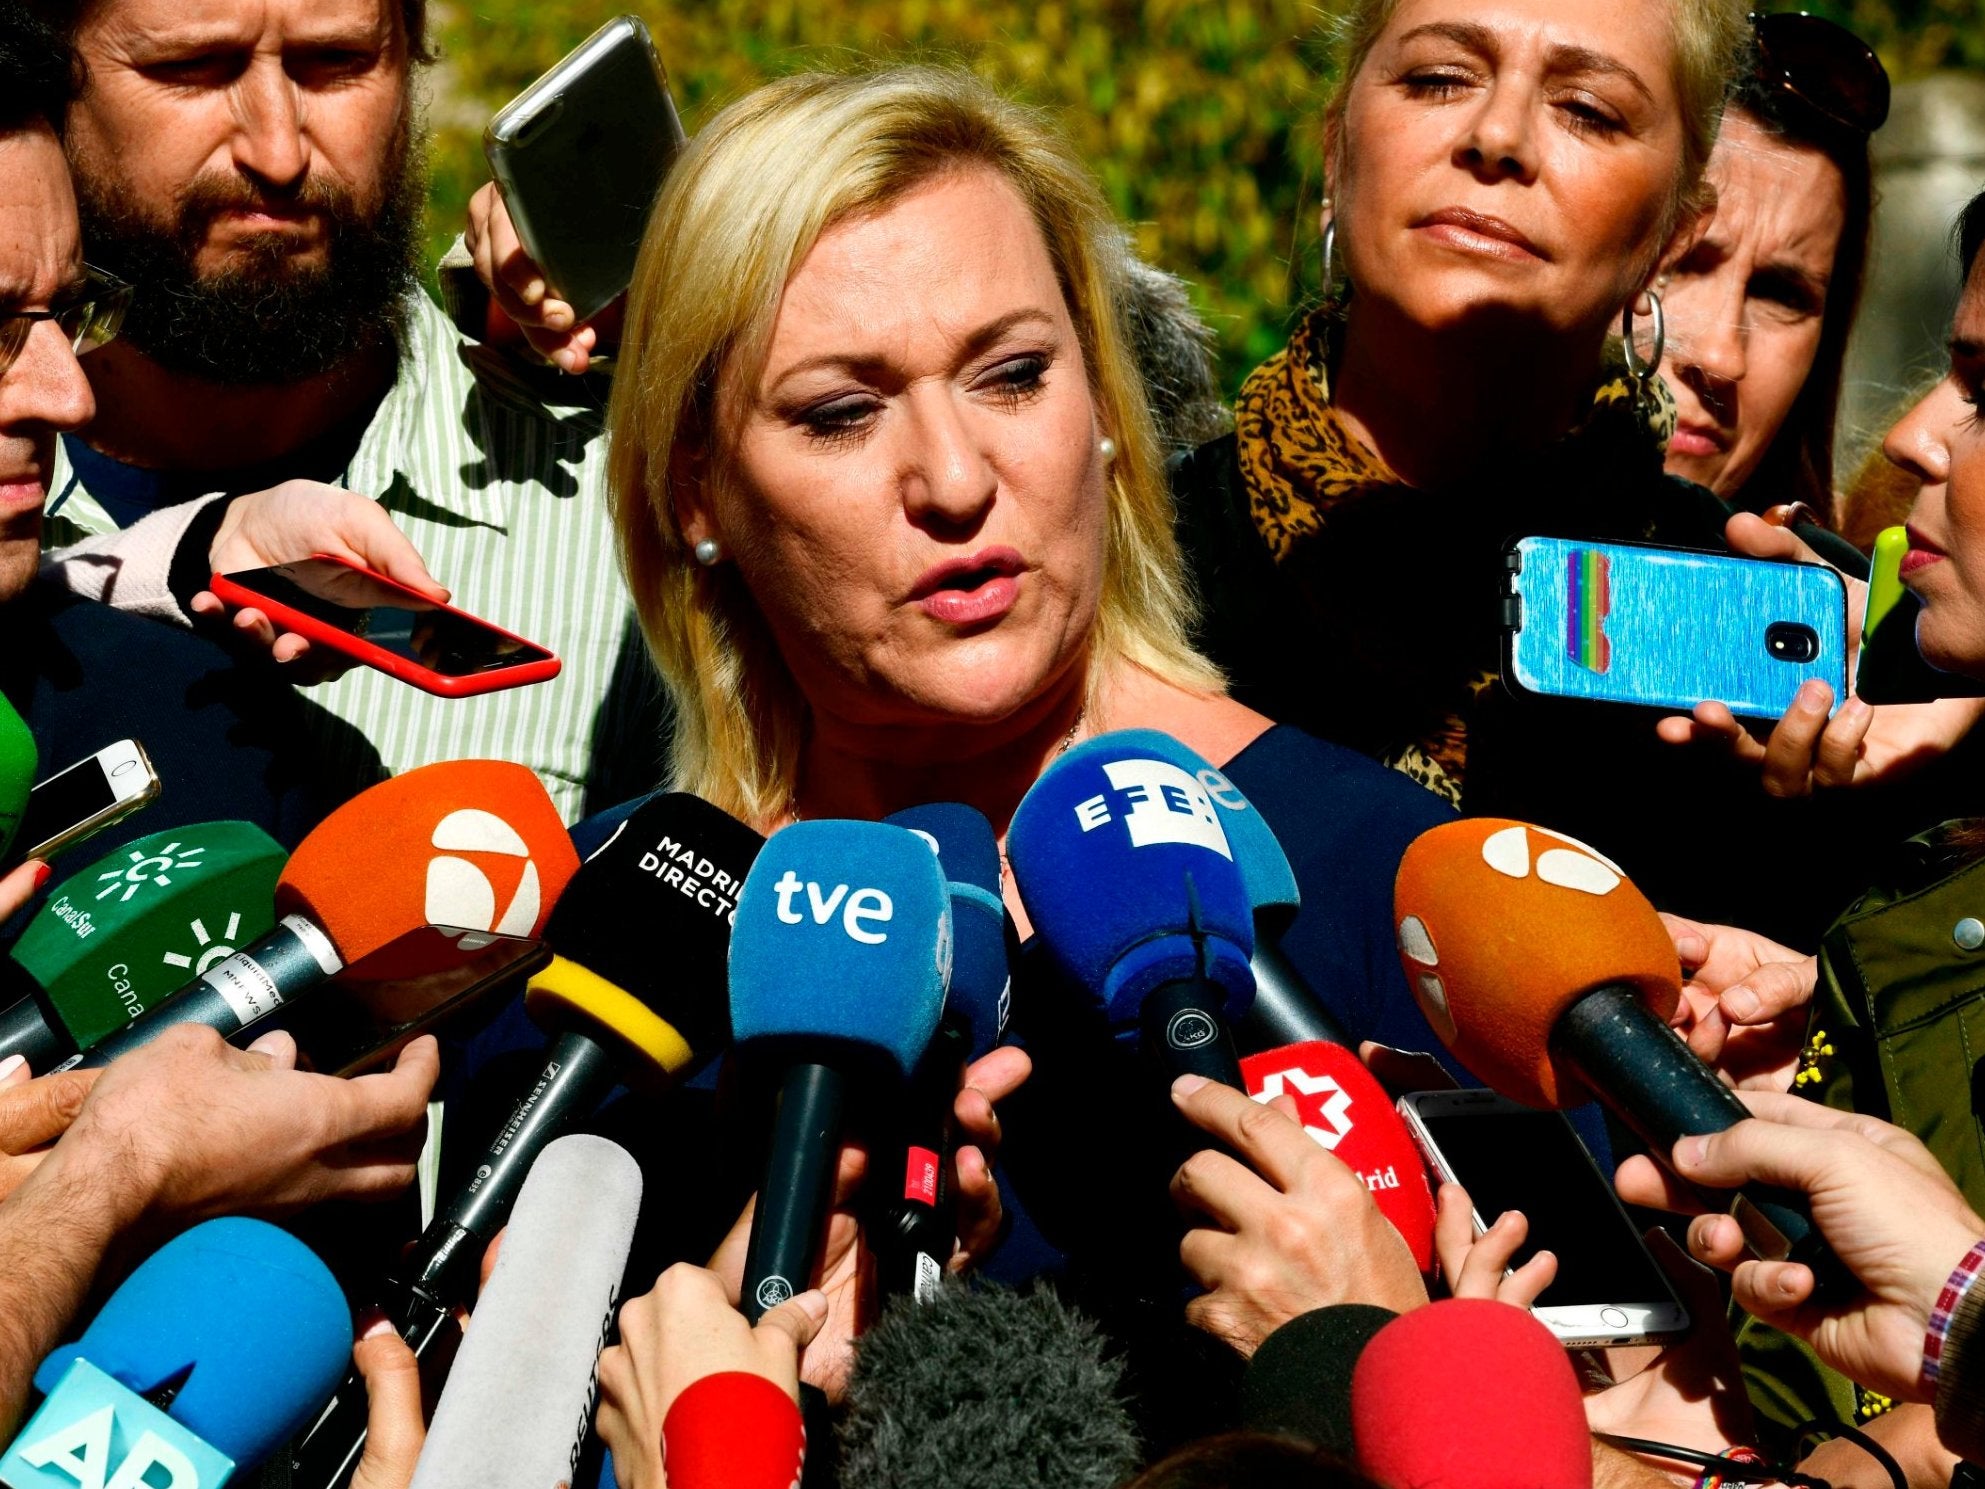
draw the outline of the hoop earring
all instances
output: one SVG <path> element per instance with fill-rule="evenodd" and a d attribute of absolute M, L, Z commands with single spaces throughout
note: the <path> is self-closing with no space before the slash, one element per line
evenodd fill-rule
<path fill-rule="evenodd" d="M 693 556 L 699 564 L 707 568 L 716 565 L 724 555 L 721 543 L 716 538 L 706 538 L 696 543 L 693 548 Z"/>
<path fill-rule="evenodd" d="M 1665 351 L 1665 320 L 1661 298 L 1656 290 L 1649 288 L 1645 293 L 1652 307 L 1653 339 L 1651 355 L 1646 362 L 1641 361 L 1635 348 L 1633 336 L 1634 326 L 1633 301 L 1630 299 L 1623 311 L 1622 322 L 1623 349 L 1628 373 L 1637 383 L 1643 384 L 1658 371 Z"/>
<path fill-rule="evenodd" d="M 1323 228 L 1321 251 L 1321 288 L 1327 295 L 1334 281 L 1334 253 L 1336 233 L 1336 216 L 1334 212 Z"/>

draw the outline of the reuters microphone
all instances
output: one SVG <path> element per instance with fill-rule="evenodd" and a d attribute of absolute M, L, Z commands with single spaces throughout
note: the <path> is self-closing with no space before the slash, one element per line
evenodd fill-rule
<path fill-rule="evenodd" d="M 0 696 L 0 863 L 5 861 L 25 811 L 39 765 L 38 751 L 30 729 L 5 696 Z"/>
<path fill-rule="evenodd" d="M 34 1377 L 46 1399 L 0 1460 L 0 1480 L 14 1489 L 218 1489 L 234 1473 L 263 1461 L 317 1410 L 342 1373 L 352 1347 L 351 1322 L 344 1296 L 326 1266 L 298 1240 L 266 1222 L 226 1217 L 193 1227 L 143 1262 L 105 1304 L 79 1341 L 51 1352 Z"/>
<path fill-rule="evenodd" d="M 1394 903 L 1402 967 L 1430 1024 L 1464 1065 L 1501 1094 L 1536 1108 L 1564 1108 L 1595 1098 L 1622 1119 L 1664 1164 L 1680 1137 L 1720 1132 L 1751 1115 L 1738 1098 L 1703 1065 L 1668 1024 L 1680 997 L 1679 962 L 1671 938 L 1654 909 L 1616 866 L 1582 843 L 1527 824 L 1481 817 L 1442 824 L 1417 837 L 1402 858 Z M 1855 1286 L 1827 1249 L 1802 1200 L 1788 1191 L 1754 1184 L 1739 1191 L 1731 1206 L 1755 1255 L 1807 1264 L 1823 1290 Z"/>
<path fill-rule="evenodd" d="M 543 786 L 528 768 L 508 761 L 448 761 L 418 768 L 367 789 L 332 813 L 300 843 L 276 882 L 276 927 L 249 947 L 217 963 L 137 1022 L 105 1039 L 78 1063 L 98 1067 L 180 1023 L 201 1023 L 231 1038 L 351 966 L 381 980 L 417 976 L 452 966 L 486 947 L 493 936 L 534 937 L 579 864 L 561 818 Z"/>
<path fill-rule="evenodd" d="M 731 1023 L 741 1053 L 781 1074 L 771 1145 L 750 1231 L 741 1306 L 752 1322 L 809 1285 L 831 1197 L 846 1098 L 852 1082 L 866 1078 L 901 1084 L 928 1047 L 942 1011 L 952 960 L 951 914 L 946 882 L 927 841 L 904 828 L 866 821 L 801 821 L 769 838 L 742 887 L 729 955 Z"/>

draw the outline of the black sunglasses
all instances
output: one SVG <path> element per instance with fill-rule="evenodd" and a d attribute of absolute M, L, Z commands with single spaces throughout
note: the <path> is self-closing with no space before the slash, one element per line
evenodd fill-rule
<path fill-rule="evenodd" d="M 1761 84 L 1784 91 L 1827 122 L 1863 135 L 1871 134 L 1885 122 L 1890 108 L 1890 80 L 1876 53 L 1851 31 L 1829 20 L 1803 12 L 1752 13 L 1750 19 L 1755 41 L 1756 75 Z"/>

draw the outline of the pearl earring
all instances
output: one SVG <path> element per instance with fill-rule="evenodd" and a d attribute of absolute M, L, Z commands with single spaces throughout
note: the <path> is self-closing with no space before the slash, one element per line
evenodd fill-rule
<path fill-rule="evenodd" d="M 716 538 L 706 538 L 694 544 L 693 553 L 696 561 L 704 567 L 711 567 L 718 563 L 724 554 L 721 544 Z"/>
<path fill-rule="evenodd" d="M 1107 435 L 1098 440 L 1097 449 L 1101 457 L 1106 463 L 1112 461 L 1116 458 L 1118 451 L 1115 441 Z"/>

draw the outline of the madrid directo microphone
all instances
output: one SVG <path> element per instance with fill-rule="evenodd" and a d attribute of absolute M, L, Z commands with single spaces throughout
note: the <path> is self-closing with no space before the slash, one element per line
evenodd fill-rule
<path fill-rule="evenodd" d="M 1138 742 L 1107 733 L 1065 752 L 1038 779 L 1015 811 L 1008 833 L 1009 861 L 1028 916 L 1057 969 L 1094 999 L 1118 1037 L 1138 1037 L 1170 1075 L 1193 1073 L 1240 1088 L 1242 1082 L 1229 1030 L 1252 1002 L 1253 911 L 1218 809 L 1192 772 Z"/>
<path fill-rule="evenodd" d="M 43 1072 L 132 1023 L 185 984 L 269 932 L 274 922 L 272 896 L 288 854 L 262 829 L 246 822 L 222 821 L 178 827 L 130 841 L 64 881 L 48 898 L 0 966 L 0 987 L 25 994 L 0 1014 L 0 1056 L 22 1054 L 33 1071 Z"/>
<path fill-rule="evenodd" d="M 302 841 L 277 880 L 275 929 L 161 1002 L 147 1017 L 99 1043 L 79 1064 L 100 1066 L 178 1023 L 200 1022 L 232 1037 L 349 966 L 377 979 L 417 976 L 451 966 L 487 946 L 492 936 L 535 937 L 579 863 L 561 819 L 544 787 L 529 769 L 508 761 L 448 761 L 418 768 L 367 789 L 336 810 Z"/>
<path fill-rule="evenodd" d="M 1750 1116 L 1744 1105 L 1692 1053 L 1668 1024 L 1680 997 L 1680 969 L 1671 938 L 1653 908 L 1617 867 L 1582 843 L 1523 823 L 1481 817 L 1442 824 L 1416 838 L 1402 859 L 1394 893 L 1402 967 L 1430 1024 L 1461 1062 L 1500 1093 L 1534 1107 L 1562 1108 L 1597 1097 L 1665 1162 L 1680 1137 L 1719 1132 Z M 1788 1191 L 1754 1184 L 1739 1191 L 1731 1208 L 1756 1256 L 1807 1263 L 1823 1291 L 1855 1286 L 1825 1245 L 1801 1198 Z"/>
<path fill-rule="evenodd" d="M 846 1093 L 851 1080 L 865 1074 L 906 1081 L 939 1024 L 951 968 L 952 930 L 947 884 L 927 841 L 904 828 L 867 821 L 802 821 L 786 827 L 768 841 L 742 886 L 730 948 L 729 970 L 731 1026 L 742 1053 L 782 1072 L 773 1135 L 747 1246 L 742 1308 L 753 1322 L 806 1286 L 817 1257 L 834 1178 Z"/>
<path fill-rule="evenodd" d="M 38 751 L 30 729 L 7 699 L 0 695 L 0 863 L 5 861 L 23 816 L 39 765 Z"/>
<path fill-rule="evenodd" d="M 191 1228 L 141 1264 L 107 1302 L 79 1340 L 50 1353 L 34 1377 L 46 1399 L 0 1460 L 0 1480 L 15 1489 L 77 1489 L 78 1484 L 124 1489 L 217 1489 L 234 1473 L 263 1461 L 316 1410 L 342 1373 L 352 1347 L 350 1316 L 343 1294 L 326 1266 L 296 1239 L 266 1222 L 226 1217 Z"/>

